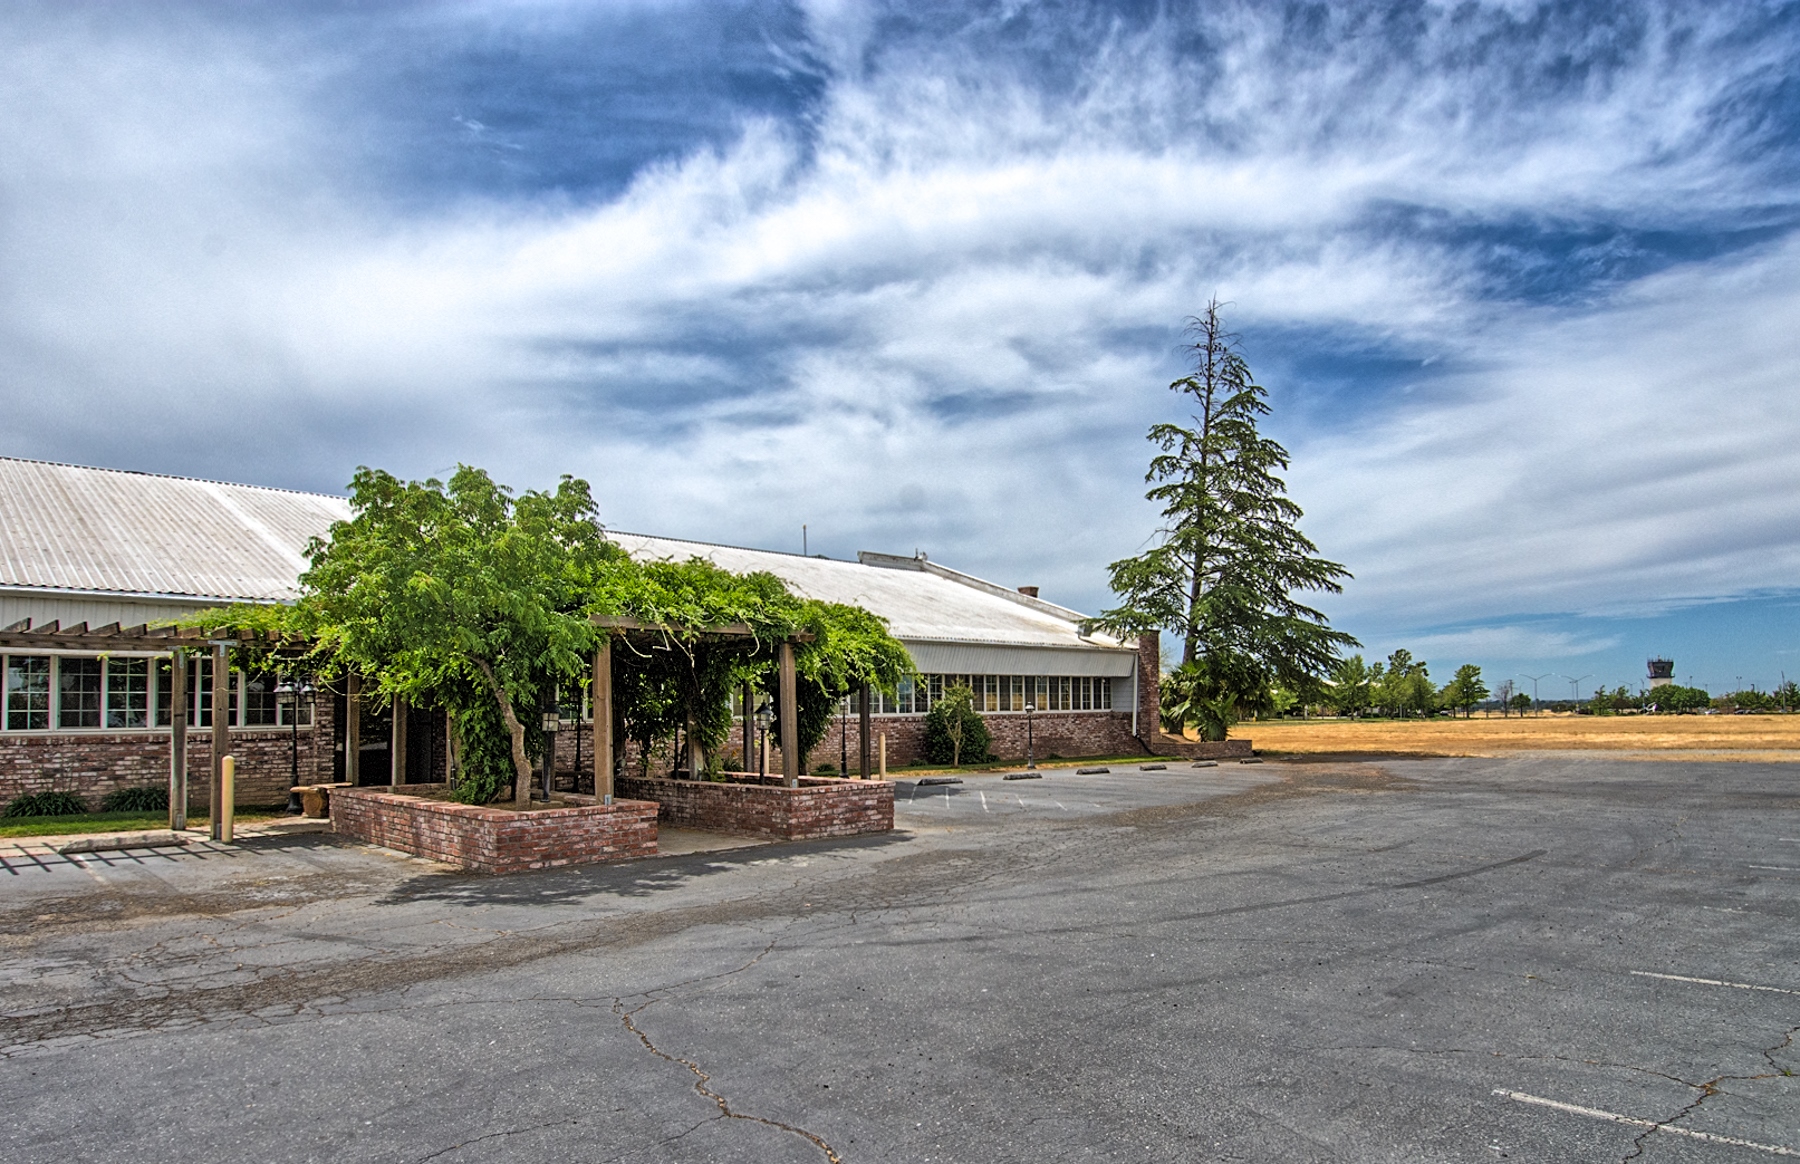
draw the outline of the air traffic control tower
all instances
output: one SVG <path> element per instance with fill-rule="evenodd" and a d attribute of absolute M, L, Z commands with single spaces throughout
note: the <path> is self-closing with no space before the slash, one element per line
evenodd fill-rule
<path fill-rule="evenodd" d="M 1653 689 L 1672 685 L 1674 681 L 1674 661 L 1666 658 L 1653 658 L 1647 661 L 1649 687 Z"/>

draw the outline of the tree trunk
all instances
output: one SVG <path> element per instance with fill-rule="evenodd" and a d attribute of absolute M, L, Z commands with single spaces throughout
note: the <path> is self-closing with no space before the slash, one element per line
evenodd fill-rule
<path fill-rule="evenodd" d="M 531 767 L 526 752 L 524 727 L 516 715 L 510 696 L 498 681 L 493 670 L 486 660 L 478 658 L 474 661 L 483 674 L 499 706 L 511 738 L 511 747 L 516 776 L 515 802 L 522 805 L 529 802 L 530 792 Z"/>

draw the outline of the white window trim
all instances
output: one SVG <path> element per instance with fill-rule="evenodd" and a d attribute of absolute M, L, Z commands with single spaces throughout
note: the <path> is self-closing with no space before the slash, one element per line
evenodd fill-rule
<path fill-rule="evenodd" d="M 104 664 L 113 658 L 167 661 L 169 657 L 165 652 L 126 650 L 108 652 L 86 652 L 65 649 L 11 650 L 0 652 L 0 685 L 4 685 L 6 661 L 13 657 L 49 657 L 52 661 L 49 687 L 48 728 L 14 728 L 10 726 L 9 688 L 0 687 L 0 736 L 95 735 L 168 735 L 172 725 L 157 722 L 163 707 L 157 666 L 151 665 L 146 713 L 146 727 L 105 727 L 110 690 L 109 670 Z M 60 659 L 100 659 L 102 663 L 100 725 L 93 727 L 60 727 Z M 277 723 L 245 726 L 249 686 L 245 670 L 232 668 L 235 678 L 235 722 L 228 730 L 241 733 L 292 733 L 295 725 L 288 720 L 293 704 L 277 704 Z M 191 722 L 188 728 L 193 731 L 211 731 L 211 725 L 201 725 L 200 685 L 196 668 L 195 681 L 189 684 Z M 319 720 L 316 697 L 309 722 L 297 725 L 301 732 L 313 732 Z M 210 666 L 210 657 L 192 654 L 188 660 Z M 210 714 L 210 698 L 203 708 Z"/>

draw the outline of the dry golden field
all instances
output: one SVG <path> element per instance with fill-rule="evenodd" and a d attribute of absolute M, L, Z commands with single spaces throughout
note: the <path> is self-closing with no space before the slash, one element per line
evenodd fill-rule
<path fill-rule="evenodd" d="M 1536 717 L 1441 719 L 1402 722 L 1337 720 L 1246 722 L 1234 727 L 1232 737 L 1251 739 L 1259 753 L 1300 756 L 1350 753 L 1449 756 L 1496 756 L 1535 751 L 1605 751 L 1623 758 L 1689 760 L 1800 761 L 1800 715 L 1604 716 L 1545 715 Z"/>

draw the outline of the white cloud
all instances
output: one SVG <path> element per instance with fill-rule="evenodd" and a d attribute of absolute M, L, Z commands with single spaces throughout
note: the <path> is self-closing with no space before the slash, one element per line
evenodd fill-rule
<path fill-rule="evenodd" d="M 1518 84 L 1534 62 L 1480 56 L 1445 15 L 1409 67 L 1373 34 L 1297 47 L 1252 8 L 1216 19 L 1217 56 L 1201 68 L 1168 55 L 1168 28 L 1101 31 L 1068 88 L 1052 92 L 960 41 L 876 55 L 877 17 L 856 4 L 815 3 L 816 51 L 836 69 L 810 130 L 753 120 L 729 150 L 693 150 L 598 206 L 533 201 L 404 213 L 362 194 L 308 96 L 330 64 L 310 61 L 304 78 L 245 40 L 149 34 L 114 38 L 48 19 L 0 54 L 5 152 L 0 386 L 18 452 L 328 487 L 364 460 L 418 475 L 467 459 L 528 485 L 570 470 L 592 478 L 610 521 L 672 534 L 787 546 L 804 520 L 829 552 L 924 547 L 946 561 L 1091 606 L 1103 601 L 1103 563 L 1140 547 L 1153 523 L 1141 499 L 1142 429 L 1166 413 L 1180 321 L 1216 290 L 1247 327 L 1341 332 L 1448 357 L 1413 398 L 1371 401 L 1353 424 L 1300 436 L 1293 481 L 1317 539 L 1358 573 L 1345 613 L 1424 622 L 1778 585 L 1796 565 L 1790 432 L 1799 265 L 1792 247 L 1664 274 L 1583 309 L 1495 305 L 1470 246 L 1380 222 L 1396 204 L 1448 223 L 1615 222 L 1675 228 L 1753 202 L 1755 162 L 1735 156 L 1720 102 L 1780 59 L 1779 46 L 1722 46 L 1718 28 L 1685 39 L 1653 17 L 1642 44 L 1554 101 Z"/>

